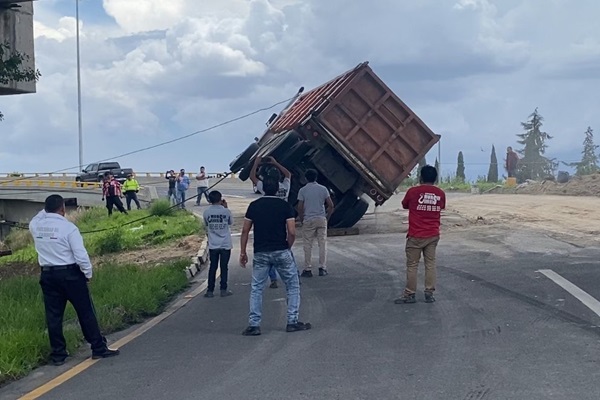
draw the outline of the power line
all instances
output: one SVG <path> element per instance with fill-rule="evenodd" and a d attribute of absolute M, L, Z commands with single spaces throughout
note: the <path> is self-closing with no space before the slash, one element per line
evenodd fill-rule
<path fill-rule="evenodd" d="M 95 163 L 99 163 L 121 158 L 127 156 L 139 153 L 160 147 L 186 139 L 196 135 L 210 131 L 230 124 L 250 117 L 259 113 L 270 110 L 295 98 L 293 97 L 280 101 L 270 106 L 258 109 L 252 112 L 236 117 L 206 128 L 193 132 L 189 134 L 156 144 L 111 157 L 97 161 Z M 66 168 L 50 172 L 50 174 L 54 174 L 68 171 L 79 168 L 79 166 L 75 166 Z M 36 178 L 33 176 L 31 177 L 22 177 L 3 182 L 8 183 Z"/>

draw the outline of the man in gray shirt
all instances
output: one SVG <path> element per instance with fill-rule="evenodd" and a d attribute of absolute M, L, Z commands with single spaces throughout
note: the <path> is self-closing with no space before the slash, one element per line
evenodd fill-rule
<path fill-rule="evenodd" d="M 333 211 L 334 206 L 330 196 L 329 190 L 324 186 L 317 183 L 317 171 L 310 169 L 305 172 L 305 177 L 308 182 L 305 186 L 300 189 L 298 193 L 298 218 L 302 225 L 302 232 L 305 258 L 304 269 L 301 275 L 303 277 L 312 277 L 312 248 L 315 237 L 317 239 L 319 250 L 319 276 L 324 276 L 328 274 L 326 264 L 326 257 L 327 223 Z"/>
<path fill-rule="evenodd" d="M 211 205 L 204 211 L 203 216 L 208 239 L 208 243 L 210 264 L 208 276 L 208 288 L 205 297 L 210 298 L 214 297 L 214 292 L 216 280 L 216 272 L 220 265 L 221 272 L 220 289 L 221 297 L 226 297 L 234 294 L 227 288 L 228 274 L 228 264 L 230 259 L 232 246 L 231 233 L 230 227 L 233 223 L 231 211 L 227 207 L 227 202 L 222 198 L 222 194 L 218 191 L 211 191 L 208 196 Z"/>

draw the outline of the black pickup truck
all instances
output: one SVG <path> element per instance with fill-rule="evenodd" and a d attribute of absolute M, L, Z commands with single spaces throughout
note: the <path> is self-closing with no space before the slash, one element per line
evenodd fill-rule
<path fill-rule="evenodd" d="M 130 168 L 122 168 L 118 162 L 103 162 L 101 163 L 93 163 L 84 168 L 81 173 L 76 176 L 76 182 L 102 182 L 105 172 L 110 172 L 118 182 L 124 182 L 129 174 L 133 174 L 133 170 Z"/>

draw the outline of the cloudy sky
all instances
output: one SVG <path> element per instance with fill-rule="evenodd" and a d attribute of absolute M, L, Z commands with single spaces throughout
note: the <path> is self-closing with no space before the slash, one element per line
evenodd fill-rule
<path fill-rule="evenodd" d="M 578 160 L 585 129 L 590 126 L 600 132 L 600 32 L 598 0 L 127 0 L 80 0 L 84 151 L 85 164 L 183 136 L 287 99 L 301 86 L 311 88 L 367 59 L 376 73 L 438 134 L 442 135 L 442 167 L 444 174 L 455 171 L 458 150 L 464 151 L 467 174 L 472 179 L 487 172 L 491 145 L 495 144 L 502 159 L 507 145 L 514 145 L 521 123 L 537 106 L 545 119 L 545 130 L 553 136 L 547 155 L 566 161 Z M 75 19 L 74 0 L 40 0 L 35 3 L 35 60 L 43 75 L 36 94 L 0 97 L 0 107 L 7 119 L 0 123 L 0 172 L 56 170 L 78 166 Z M 233 124 L 155 149 L 118 159 L 121 163 L 138 171 L 161 171 L 183 167 L 196 170 L 202 164 L 210 171 L 224 171 L 232 158 L 263 132 L 265 122 L 278 107 Z M 433 163 L 438 149 L 427 157 Z"/>

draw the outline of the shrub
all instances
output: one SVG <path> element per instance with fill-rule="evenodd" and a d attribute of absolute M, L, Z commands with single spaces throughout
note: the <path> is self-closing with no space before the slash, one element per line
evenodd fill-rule
<path fill-rule="evenodd" d="M 151 203 L 149 209 L 149 214 L 155 216 L 170 216 L 175 213 L 175 209 L 171 205 L 169 201 L 164 199 L 159 199 L 161 200 L 156 200 Z"/>
<path fill-rule="evenodd" d="M 114 229 L 103 233 L 99 235 L 95 238 L 94 242 L 96 249 L 97 254 L 105 254 L 116 253 L 124 249 L 123 238 L 123 233 L 122 229 Z"/>
<path fill-rule="evenodd" d="M 6 246 L 12 250 L 15 251 L 26 248 L 33 243 L 33 238 L 29 231 L 25 229 L 13 228 L 7 236 L 6 235 L 5 242 Z"/>

